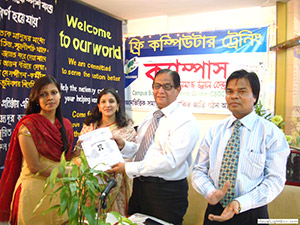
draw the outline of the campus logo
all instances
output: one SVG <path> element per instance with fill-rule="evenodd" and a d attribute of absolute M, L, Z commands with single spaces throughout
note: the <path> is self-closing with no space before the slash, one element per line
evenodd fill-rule
<path fill-rule="evenodd" d="M 138 61 L 138 57 L 134 57 L 130 59 L 126 59 L 124 67 L 125 81 L 125 88 L 131 84 L 134 80 L 138 78 L 138 66 L 139 68 Z"/>

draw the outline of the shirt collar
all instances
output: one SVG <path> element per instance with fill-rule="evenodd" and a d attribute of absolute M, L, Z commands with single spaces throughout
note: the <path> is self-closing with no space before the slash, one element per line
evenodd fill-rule
<path fill-rule="evenodd" d="M 258 115 L 256 113 L 254 109 L 252 112 L 240 119 L 239 119 L 243 126 L 247 128 L 248 130 L 252 130 L 254 125 L 253 121 L 255 120 Z M 229 121 L 227 127 L 228 128 L 230 128 L 233 124 L 234 121 L 238 119 L 235 116 L 231 115 L 230 119 L 229 117 Z"/>
<path fill-rule="evenodd" d="M 168 117 L 179 105 L 179 104 L 176 99 L 175 101 L 168 105 L 168 106 L 161 109 L 160 109 L 164 115 L 164 116 Z M 158 106 L 157 109 L 154 111 L 159 110 Z"/>

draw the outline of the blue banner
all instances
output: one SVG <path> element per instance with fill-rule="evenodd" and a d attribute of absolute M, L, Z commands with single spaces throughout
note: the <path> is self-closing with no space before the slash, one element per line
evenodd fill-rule
<path fill-rule="evenodd" d="M 82 126 L 83 121 L 91 109 L 96 106 L 97 100 L 97 95 L 103 88 L 112 87 L 118 90 L 122 100 L 124 97 L 124 80 L 122 50 L 122 22 L 97 11 L 70 0 L 63 1 L 58 1 L 56 12 L 57 27 L 56 32 L 57 43 L 56 72 L 62 91 L 63 115 L 71 120 L 73 125 L 75 140 L 76 141 Z"/>
<path fill-rule="evenodd" d="M 212 31 L 201 32 L 181 33 L 177 33 L 156 35 L 152 35 L 141 37 L 135 37 L 127 38 L 125 46 L 126 52 L 126 58 L 132 58 L 135 56 L 140 56 L 144 57 L 151 56 L 185 55 L 200 54 L 210 54 L 233 53 L 258 52 L 267 52 L 267 27 L 263 27 L 261 28 L 255 28 Z"/>
<path fill-rule="evenodd" d="M 28 101 L 30 90 L 34 84 L 36 79 L 46 75 L 54 75 L 54 60 L 55 53 L 54 51 L 55 47 L 54 0 L 28 1 L 22 1 L 2 0 L 0 3 L 0 43 L 1 47 L 0 66 L 1 101 L 0 114 L 0 176 L 4 165 L 6 153 L 12 132 L 17 122 L 24 114 Z"/>

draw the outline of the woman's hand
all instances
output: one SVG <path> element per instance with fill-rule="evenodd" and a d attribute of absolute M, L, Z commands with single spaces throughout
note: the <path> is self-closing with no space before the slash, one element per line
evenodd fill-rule
<path fill-rule="evenodd" d="M 78 140 L 72 152 L 72 156 L 75 157 L 81 156 L 80 155 L 80 154 L 82 150 L 82 146 L 81 145 L 82 141 L 80 140 Z"/>

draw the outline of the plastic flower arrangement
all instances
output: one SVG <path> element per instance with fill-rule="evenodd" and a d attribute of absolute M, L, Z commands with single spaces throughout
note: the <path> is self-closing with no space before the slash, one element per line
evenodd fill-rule
<path fill-rule="evenodd" d="M 285 124 L 281 115 L 274 115 L 276 116 L 272 117 L 270 121 L 276 125 L 284 132 L 283 127 Z M 290 135 L 285 135 L 286 139 L 289 144 L 289 145 L 293 145 L 293 137 Z"/>
<path fill-rule="evenodd" d="M 269 114 L 268 111 L 264 109 L 263 110 L 263 106 L 261 102 L 262 101 L 259 101 L 256 106 L 255 109 L 256 113 L 260 116 L 261 116 L 266 119 L 270 121 L 276 125 L 278 127 L 284 132 L 284 127 L 285 123 L 282 116 L 280 115 L 276 115 L 272 117 L 270 112 Z M 293 145 L 293 137 L 290 135 L 285 135 L 286 139 L 289 144 L 289 145 Z"/>
<path fill-rule="evenodd" d="M 272 119 L 271 117 L 271 122 L 278 126 L 280 129 L 283 122 L 283 119 L 281 115 L 275 115 Z"/>

